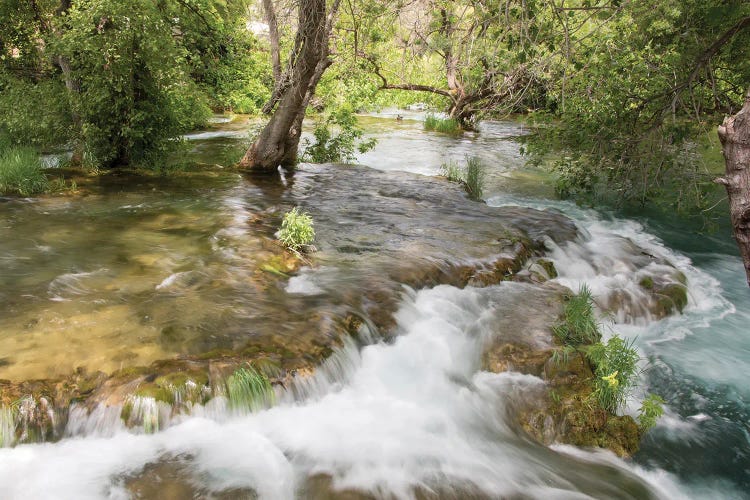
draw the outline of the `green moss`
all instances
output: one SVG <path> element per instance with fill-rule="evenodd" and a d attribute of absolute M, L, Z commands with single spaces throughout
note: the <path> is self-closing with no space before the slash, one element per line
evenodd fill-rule
<path fill-rule="evenodd" d="M 536 262 L 546 271 L 550 279 L 558 278 L 558 273 L 553 262 L 547 259 L 538 259 Z"/>
<path fill-rule="evenodd" d="M 652 277 L 648 276 L 643 278 L 639 281 L 639 285 L 643 288 L 647 290 L 653 290 L 654 286 L 654 281 Z"/>
<path fill-rule="evenodd" d="M 209 360 L 225 358 L 234 356 L 234 354 L 231 350 L 223 349 L 216 349 L 197 355 L 195 359 L 202 360 Z"/>
<path fill-rule="evenodd" d="M 671 284 L 659 290 L 659 297 L 658 301 L 660 309 L 667 313 L 671 313 L 675 309 L 681 313 L 687 305 L 688 302 L 687 289 L 684 285 L 678 284 Z"/>

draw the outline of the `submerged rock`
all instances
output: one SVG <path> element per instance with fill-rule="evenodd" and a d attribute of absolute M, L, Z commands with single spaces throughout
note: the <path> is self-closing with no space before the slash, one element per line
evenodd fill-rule
<path fill-rule="evenodd" d="M 276 179 L 251 179 L 223 194 L 220 183 L 211 183 L 212 196 L 227 197 L 222 207 L 230 216 L 199 217 L 197 212 L 161 212 L 147 204 L 117 205 L 113 216 L 120 231 L 112 237 L 140 242 L 131 256 L 124 245 L 107 265 L 106 279 L 91 282 L 86 296 L 111 294 L 124 315 L 120 323 L 130 322 L 139 334 L 138 343 L 123 350 L 121 338 L 132 330 L 117 333 L 117 348 L 109 354 L 108 366 L 124 366 L 108 376 L 90 369 L 42 381 L 0 383 L 3 404 L 8 407 L 27 396 L 54 409 L 54 420 L 37 413 L 26 421 L 38 431 L 16 434 L 14 443 L 59 438 L 64 432 L 71 406 L 93 414 L 99 407 L 118 408 L 125 423 L 151 430 L 162 425 L 163 414 L 183 413 L 221 393 L 223 382 L 236 368 L 249 361 L 275 367 L 270 383 L 287 386 L 297 377 L 311 373 L 348 338 L 390 336 L 404 284 L 417 289 L 441 284 L 485 286 L 514 278 L 531 258 L 541 257 L 549 240 L 561 245 L 577 236 L 575 224 L 559 213 L 515 207 L 495 208 L 468 200 L 461 188 L 444 180 L 406 174 L 388 174 L 363 167 L 333 166 L 304 166 L 283 184 Z M 297 205 L 314 217 L 318 250 L 305 263 L 276 244 L 273 235 L 284 212 Z M 190 180 L 160 184 L 156 178 L 139 183 L 120 182 L 116 192 L 146 190 L 183 190 Z M 542 365 L 542 359 L 527 360 L 523 349 L 510 345 L 505 351 L 517 353 L 495 361 L 505 366 Z M 182 254 L 171 256 L 169 275 L 158 269 L 160 247 L 178 240 Z M 173 359 L 143 363 L 140 350 L 181 353 Z M 288 288 L 290 277 L 303 275 L 310 286 Z M 536 263 L 550 278 L 553 270 L 539 259 Z M 129 277 L 127 288 L 121 285 L 122 268 Z M 134 276 L 149 286 L 132 285 Z M 75 200 L 85 209 L 89 199 Z M 132 224 L 122 215 L 132 213 Z"/>

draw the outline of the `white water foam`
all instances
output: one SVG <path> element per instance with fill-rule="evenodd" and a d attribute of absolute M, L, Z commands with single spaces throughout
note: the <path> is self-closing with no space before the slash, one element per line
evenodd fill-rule
<path fill-rule="evenodd" d="M 528 292 L 527 285 L 507 284 L 482 290 L 444 286 L 411 294 L 396 315 L 402 334 L 392 344 L 378 343 L 358 351 L 351 346 L 347 382 L 318 387 L 319 396 L 297 403 L 288 400 L 273 408 L 253 415 L 231 416 L 222 411 L 220 420 L 195 416 L 153 435 L 116 430 L 109 436 L 97 435 L 67 439 L 55 444 L 26 445 L 0 451 L 0 498 L 120 498 L 128 494 L 118 477 L 139 472 L 146 465 L 166 457 L 189 456 L 192 472 L 207 490 L 218 492 L 228 488 L 251 488 L 262 498 L 278 499 L 295 498 L 309 476 L 324 474 L 332 478 L 334 488 L 365 490 L 379 497 L 413 498 L 415 488 L 463 488 L 493 497 L 532 492 L 535 497 L 583 497 L 581 490 L 605 487 L 594 467 L 575 482 L 568 477 L 577 464 L 524 439 L 510 424 L 509 405 L 544 387 L 537 377 L 510 372 L 495 375 L 479 371 L 481 347 L 507 297 Z"/>

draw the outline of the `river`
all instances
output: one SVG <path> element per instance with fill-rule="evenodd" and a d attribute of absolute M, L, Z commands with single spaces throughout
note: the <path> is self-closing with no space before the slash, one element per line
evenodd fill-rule
<path fill-rule="evenodd" d="M 4 348 L 0 361 L 0 378 L 19 380 L 58 376 L 82 367 L 106 372 L 181 356 L 260 345 L 292 364 L 336 331 L 336 319 L 354 311 L 368 323 L 384 302 L 393 301 L 393 334 L 384 340 L 374 328 L 363 328 L 357 340 L 323 345 L 331 355 L 315 376 L 293 390 L 281 391 L 275 407 L 254 413 L 232 411 L 221 396 L 168 421 L 158 433 L 126 428 L 119 419 L 120 408 L 74 414 L 60 440 L 0 449 L 0 498 L 746 498 L 750 487 L 750 393 L 745 378 L 750 371 L 750 298 L 737 252 L 725 226 L 716 235 L 704 235 L 680 220 L 596 211 L 555 199 L 545 174 L 524 167 L 517 139 L 524 129 L 515 122 L 483 122 L 479 133 L 456 138 L 423 132 L 418 113 L 398 122 L 387 113 L 361 119 L 378 146 L 357 160 L 376 171 L 358 172 L 356 167 L 307 167 L 281 185 L 215 171 L 175 179 L 106 177 L 87 197 L 3 200 L 0 233 L 0 327 Z M 660 394 L 667 402 L 666 413 L 632 460 L 622 460 L 607 452 L 537 444 L 524 435 L 508 416 L 516 402 L 544 386 L 538 377 L 511 372 L 495 374 L 481 370 L 481 340 L 529 326 L 540 290 L 530 284 L 506 282 L 488 287 L 451 287 L 452 265 L 489 259 L 487 246 L 501 221 L 547 234 L 548 255 L 560 274 L 554 281 L 574 290 L 586 283 L 600 302 L 623 295 L 634 308 L 641 302 L 642 253 L 672 263 L 688 278 L 688 304 L 682 314 L 657 320 L 625 306 L 609 319 L 606 329 L 634 340 L 643 359 L 640 389 L 631 396 L 627 412 L 635 412 L 645 392 Z M 269 223 L 294 204 L 310 210 L 319 226 L 317 265 L 271 280 L 257 270 L 272 257 L 267 244 L 275 228 Z M 484 204 L 469 202 L 455 187 L 434 178 L 447 157 L 462 162 L 467 155 L 480 156 L 489 169 Z M 209 164 L 242 141 L 243 130 L 229 126 L 191 136 L 196 159 Z M 581 236 L 571 240 L 558 234 L 563 214 L 575 223 Z M 425 269 L 435 285 L 414 288 L 414 269 Z"/>

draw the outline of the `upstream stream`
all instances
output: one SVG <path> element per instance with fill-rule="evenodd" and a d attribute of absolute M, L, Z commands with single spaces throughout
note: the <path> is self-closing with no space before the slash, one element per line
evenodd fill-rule
<path fill-rule="evenodd" d="M 511 122 L 483 122 L 479 133 L 456 138 L 422 131 L 420 114 L 408 114 L 401 123 L 386 115 L 362 117 L 362 124 L 379 145 L 356 161 L 365 166 L 303 165 L 295 175 L 261 180 L 214 168 L 170 178 L 105 175 L 86 188 L 85 196 L 0 199 L 0 375 L 8 387 L 34 390 L 37 379 L 64 380 L 72 374 L 101 374 L 94 396 L 61 414 L 24 399 L 16 410 L 0 409 L 0 498 L 263 498 L 749 498 L 750 467 L 750 296 L 736 249 L 726 226 L 714 235 L 700 235 L 683 223 L 640 215 L 627 218 L 555 200 L 544 174 L 525 168 L 517 140 L 523 127 Z M 544 446 L 527 437 L 512 415 L 547 388 L 539 377 L 514 371 L 485 371 L 481 351 L 495 340 L 529 341 L 548 348 L 539 332 L 556 317 L 550 305 L 561 284 L 575 291 L 583 284 L 590 286 L 601 308 L 611 310 L 605 329 L 633 340 L 643 359 L 640 385 L 625 410 L 634 415 L 646 391 L 666 399 L 666 413 L 632 459 L 622 460 L 609 452 L 562 445 Z M 220 392 L 203 404 L 184 404 L 179 413 L 147 396 L 134 400 L 132 426 L 122 420 L 123 392 L 133 390 L 131 374 L 150 366 L 204 366 L 221 371 L 220 361 L 260 357 L 280 373 L 275 406 L 255 412 L 236 410 Z M 317 250 L 300 270 L 281 259 L 273 236 L 284 212 L 296 205 L 313 214 Z M 520 237 L 540 244 L 560 275 L 546 284 L 489 280 L 498 262 L 513 258 Z M 189 136 L 197 163 L 225 163 L 246 136 L 247 124 L 228 123 Z M 483 203 L 470 201 L 457 186 L 437 177 L 440 165 L 449 158 L 463 162 L 466 155 L 480 156 L 488 169 Z M 640 283 L 645 276 L 667 277 L 677 269 L 687 278 L 688 303 L 681 314 L 658 315 Z M 50 432 L 35 439 L 19 439 L 19 415 L 49 412 Z"/>

